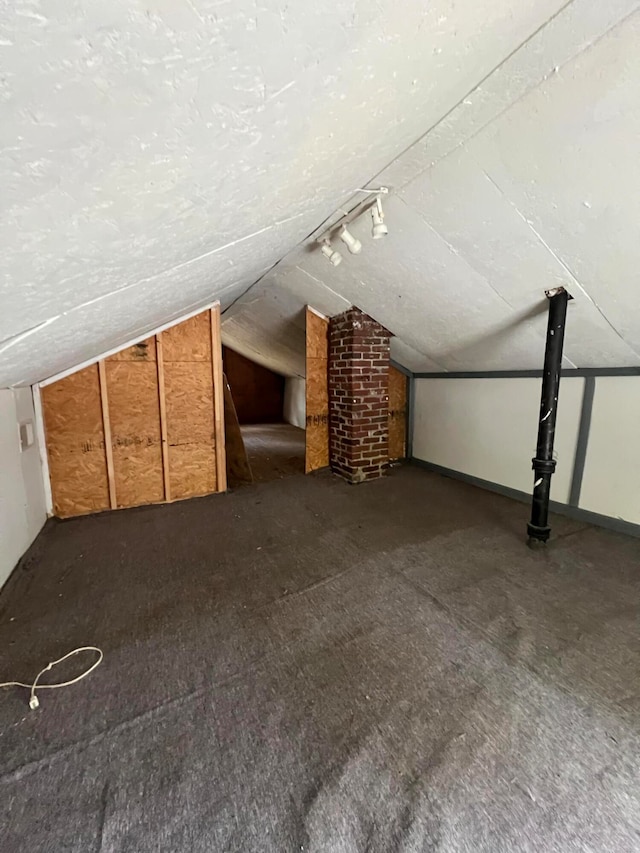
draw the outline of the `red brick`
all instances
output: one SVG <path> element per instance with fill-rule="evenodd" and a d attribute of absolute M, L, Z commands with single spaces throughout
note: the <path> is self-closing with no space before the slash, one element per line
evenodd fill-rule
<path fill-rule="evenodd" d="M 388 379 L 390 334 L 373 319 L 356 308 L 352 308 L 330 321 L 329 350 L 329 364 L 330 456 L 333 470 L 351 482 L 373 479 L 382 475 L 387 465 L 388 429 Z"/>

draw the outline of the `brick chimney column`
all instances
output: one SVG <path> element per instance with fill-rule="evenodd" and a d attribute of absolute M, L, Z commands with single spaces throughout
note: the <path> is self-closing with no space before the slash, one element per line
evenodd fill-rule
<path fill-rule="evenodd" d="M 388 466 L 388 407 L 390 352 L 390 332 L 354 306 L 341 315 L 331 318 L 329 328 L 329 427 L 330 463 L 332 470 L 351 483 L 358 483 L 382 476 Z"/>

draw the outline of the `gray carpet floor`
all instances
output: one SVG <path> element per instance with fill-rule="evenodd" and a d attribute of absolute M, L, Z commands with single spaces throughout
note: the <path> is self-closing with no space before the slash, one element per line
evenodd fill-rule
<path fill-rule="evenodd" d="M 106 652 L 104 662 L 89 678 L 70 688 L 42 692 L 40 710 L 28 711 L 26 690 L 11 689 L 0 693 L 0 849 L 6 853 L 52 851 L 139 853 L 221 851 L 326 851 L 332 853 L 407 851 L 591 851 L 617 853 L 640 850 L 640 541 L 554 517 L 554 540 L 542 554 L 524 547 L 527 506 L 415 468 L 400 468 L 384 480 L 352 488 L 325 473 L 258 484 L 230 494 L 49 524 L 0 596 L 0 680 L 31 677 L 50 660 L 79 645 L 96 644 Z M 86 662 L 76 659 L 65 670 L 74 675 Z"/>
<path fill-rule="evenodd" d="M 250 463 L 254 482 L 266 482 L 305 473 L 305 431 L 286 423 L 272 423 L 270 424 L 251 424 L 241 426 L 243 439 Z"/>

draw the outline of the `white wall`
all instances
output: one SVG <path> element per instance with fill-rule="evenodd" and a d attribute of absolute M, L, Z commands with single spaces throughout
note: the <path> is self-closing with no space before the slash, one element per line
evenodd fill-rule
<path fill-rule="evenodd" d="M 595 389 L 585 467 L 580 498 L 580 506 L 585 509 L 640 525 L 640 377 L 598 377 L 595 381 Z"/>
<path fill-rule="evenodd" d="M 495 483 L 526 492 L 531 490 L 533 481 L 531 459 L 535 455 L 540 394 L 540 380 L 533 378 L 471 379 L 415 379 L 413 457 Z M 556 428 L 555 453 L 557 460 L 556 473 L 552 479 L 552 499 L 563 502 L 568 500 L 572 476 L 584 385 L 584 379 L 576 378 L 562 381 Z"/>
<path fill-rule="evenodd" d="M 541 379 L 501 378 L 438 379 L 415 379 L 413 451 L 414 458 L 528 493 L 532 491 L 533 475 L 530 461 L 535 452 Z M 579 508 L 634 524 L 640 523 L 640 376 L 596 378 L 584 469 L 578 503 Z M 569 502 L 585 383 L 585 379 L 566 377 L 561 382 L 554 454 L 558 466 L 552 480 L 551 499 L 563 503 Z"/>
<path fill-rule="evenodd" d="M 300 377 L 286 377 L 283 412 L 283 417 L 286 422 L 303 429 L 305 428 L 306 405 L 305 394 L 305 379 Z"/>
<path fill-rule="evenodd" d="M 35 435 L 35 420 L 31 389 L 24 388 L 12 390 L 0 389 L 0 586 L 4 583 L 20 558 L 28 548 L 46 520 L 45 499 L 38 444 Z M 20 445 L 19 422 L 31 421 L 34 429 L 34 443 L 22 453 Z"/>

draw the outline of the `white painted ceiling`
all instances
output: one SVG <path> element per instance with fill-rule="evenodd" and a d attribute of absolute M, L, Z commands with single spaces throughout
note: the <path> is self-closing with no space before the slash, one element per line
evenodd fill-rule
<path fill-rule="evenodd" d="M 640 15 L 637 2 L 588 0 L 405 1 L 401 4 L 296 0 L 82 0 L 0 0 L 1 161 L 3 250 L 0 289 L 0 386 L 38 381 L 98 355 L 216 298 L 222 300 L 224 342 L 286 375 L 304 373 L 303 306 L 308 303 L 329 315 L 355 303 L 391 329 L 395 357 L 412 369 L 441 370 L 539 367 L 543 353 L 545 288 L 564 283 L 572 293 L 566 344 L 567 366 L 640 365 L 640 312 L 638 308 L 640 193 Z M 390 234 L 385 240 L 371 242 L 365 218 L 354 225 L 365 249 L 335 268 L 310 248 L 308 236 L 354 198 L 353 190 L 367 182 L 393 188 L 385 206 Z"/>

